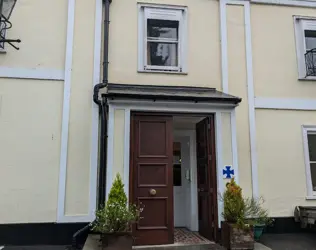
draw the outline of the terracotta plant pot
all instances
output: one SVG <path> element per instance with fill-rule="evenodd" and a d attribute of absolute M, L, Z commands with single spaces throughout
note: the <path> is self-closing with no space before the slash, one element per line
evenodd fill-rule
<path fill-rule="evenodd" d="M 131 233 L 127 233 L 123 232 L 125 233 L 114 233 L 102 234 L 101 237 L 102 249 L 107 250 L 128 250 L 132 249 L 133 243 L 133 238 Z"/>
<path fill-rule="evenodd" d="M 242 250 L 240 249 L 247 250 L 253 250 L 254 248 L 254 233 L 253 228 L 251 228 L 244 230 L 239 228 L 234 224 L 229 223 L 225 222 L 222 222 L 221 225 L 222 245 L 229 250 Z"/>

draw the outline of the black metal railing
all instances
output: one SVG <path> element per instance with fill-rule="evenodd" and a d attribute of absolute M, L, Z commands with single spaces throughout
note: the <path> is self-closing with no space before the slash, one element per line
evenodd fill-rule
<path fill-rule="evenodd" d="M 316 48 L 309 50 L 305 53 L 305 58 L 306 72 L 306 76 L 316 76 Z"/>

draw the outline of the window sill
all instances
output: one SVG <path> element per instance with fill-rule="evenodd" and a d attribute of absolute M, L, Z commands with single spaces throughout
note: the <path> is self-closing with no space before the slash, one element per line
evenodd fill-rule
<path fill-rule="evenodd" d="M 181 72 L 171 71 L 167 71 L 151 70 L 138 70 L 138 73 L 152 73 L 165 74 L 169 74 L 184 75 L 188 75 L 188 73 L 186 72 Z"/>
<path fill-rule="evenodd" d="M 301 77 L 297 79 L 300 81 L 316 81 L 316 76 L 310 76 L 306 77 Z"/>
<path fill-rule="evenodd" d="M 316 196 L 306 196 L 306 200 L 316 200 Z"/>

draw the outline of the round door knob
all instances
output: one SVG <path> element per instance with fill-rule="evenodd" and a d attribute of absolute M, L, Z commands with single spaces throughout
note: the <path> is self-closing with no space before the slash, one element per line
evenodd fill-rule
<path fill-rule="evenodd" d="M 151 196 L 155 196 L 157 192 L 156 191 L 155 189 L 150 189 L 149 192 Z"/>

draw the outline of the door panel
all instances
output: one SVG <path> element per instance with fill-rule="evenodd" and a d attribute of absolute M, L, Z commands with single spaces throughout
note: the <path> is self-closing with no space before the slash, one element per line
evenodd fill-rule
<path fill-rule="evenodd" d="M 132 185 L 132 196 L 134 201 L 141 205 L 144 209 L 141 215 L 142 219 L 133 229 L 133 234 L 135 238 L 135 245 L 173 244 L 173 167 L 172 163 L 173 159 L 172 117 L 164 116 L 151 116 L 138 114 L 132 116 L 132 141 L 131 139 L 132 151 L 131 179 Z"/>
<path fill-rule="evenodd" d="M 211 240 L 216 240 L 217 236 L 218 225 L 217 212 L 217 183 L 215 153 L 215 140 L 214 119 L 213 115 L 203 120 L 196 125 L 196 144 L 197 153 L 198 195 L 198 209 L 199 229 L 199 233 L 203 236 Z"/>

